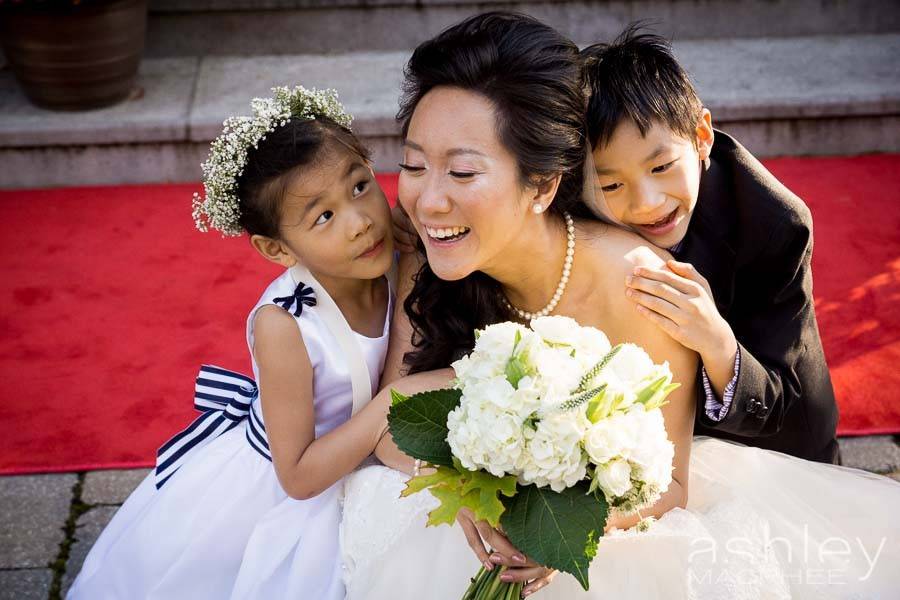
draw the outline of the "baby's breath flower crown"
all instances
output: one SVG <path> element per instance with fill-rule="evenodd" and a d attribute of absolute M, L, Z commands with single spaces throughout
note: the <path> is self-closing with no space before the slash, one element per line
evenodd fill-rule
<path fill-rule="evenodd" d="M 344 110 L 334 89 L 309 90 L 300 85 L 292 88 L 281 86 L 272 88 L 273 98 L 254 98 L 251 102 L 252 116 L 234 116 L 225 120 L 222 134 L 212 142 L 209 158 L 202 164 L 205 199 L 197 193 L 193 194 L 192 215 L 198 229 L 202 232 L 208 232 L 210 228 L 218 230 L 225 236 L 238 236 L 242 233 L 238 192 L 238 180 L 246 165 L 250 147 L 254 148 L 278 127 L 285 126 L 292 117 L 313 120 L 319 117 L 325 117 L 349 129 L 353 118 Z"/>

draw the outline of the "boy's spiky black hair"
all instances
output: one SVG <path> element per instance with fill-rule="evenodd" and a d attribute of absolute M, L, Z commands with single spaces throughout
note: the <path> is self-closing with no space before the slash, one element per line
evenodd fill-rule
<path fill-rule="evenodd" d="M 632 121 L 644 136 L 655 122 L 660 122 L 688 140 L 694 141 L 697 122 L 702 110 L 702 104 L 688 75 L 676 59 L 668 40 L 656 34 L 644 31 L 645 23 L 639 22 L 632 24 L 611 43 L 594 44 L 581 51 L 584 64 L 584 77 L 589 90 L 587 113 L 587 130 L 592 147 L 607 144 L 617 126 L 626 119 Z"/>

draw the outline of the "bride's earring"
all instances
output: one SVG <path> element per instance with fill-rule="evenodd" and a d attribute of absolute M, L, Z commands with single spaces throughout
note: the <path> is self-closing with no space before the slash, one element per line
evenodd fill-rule
<path fill-rule="evenodd" d="M 541 214 L 544 210 L 544 208 L 542 204 L 538 202 L 535 202 L 532 207 L 532 210 L 534 214 Z"/>

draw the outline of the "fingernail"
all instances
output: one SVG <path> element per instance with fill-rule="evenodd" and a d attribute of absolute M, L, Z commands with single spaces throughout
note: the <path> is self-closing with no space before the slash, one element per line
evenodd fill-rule
<path fill-rule="evenodd" d="M 630 297 L 634 294 L 633 293 L 632 289 L 628 288 L 625 293 L 626 295 L 626 296 Z"/>
<path fill-rule="evenodd" d="M 502 564 L 503 560 L 502 556 L 498 554 L 495 553 L 490 556 L 490 561 L 494 563 L 495 564 Z"/>
<path fill-rule="evenodd" d="M 494 567 L 494 566 L 490 561 L 486 560 L 484 561 L 483 562 L 484 568 L 489 571 L 491 571 Z"/>
<path fill-rule="evenodd" d="M 517 562 L 523 563 L 527 562 L 524 556 L 520 554 L 514 554 L 512 557 L 513 560 Z"/>
<path fill-rule="evenodd" d="M 501 581 L 506 582 L 511 582 L 512 580 L 512 576 L 505 573 L 500 575 L 500 577 Z"/>
<path fill-rule="evenodd" d="M 626 277 L 626 285 L 631 285 L 633 282 L 633 276 L 630 276 L 630 275 Z"/>
<path fill-rule="evenodd" d="M 633 269 L 633 274 L 636 275 L 640 275 L 641 271 L 641 267 L 637 267 Z"/>

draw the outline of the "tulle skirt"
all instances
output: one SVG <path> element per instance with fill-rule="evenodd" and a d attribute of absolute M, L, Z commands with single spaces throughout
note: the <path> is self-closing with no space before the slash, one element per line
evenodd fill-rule
<path fill-rule="evenodd" d="M 339 600 L 344 598 L 339 558 L 338 535 L 342 481 L 315 498 L 301 501 L 288 497 L 277 480 L 272 464 L 251 448 L 245 436 L 246 421 L 198 450 L 160 490 L 156 490 L 152 472 L 136 489 L 111 520 L 92 549 L 66 598 L 80 600 L 130 599 L 197 600 L 300 598 Z"/>
<path fill-rule="evenodd" d="M 708 438 L 696 438 L 692 446 L 688 508 L 671 510 L 642 534 L 632 530 L 611 532 L 601 539 L 597 555 L 590 566 L 590 591 L 584 592 L 572 576 L 561 574 L 537 596 L 546 600 L 601 599 L 669 600 L 686 599 L 897 599 L 900 592 L 900 482 L 854 469 L 806 461 L 779 453 Z M 367 467 L 346 478 L 341 542 L 348 600 L 459 599 L 480 566 L 458 526 L 425 527 L 426 514 L 437 504 L 427 491 L 404 499 L 398 498 L 407 477 L 386 467 Z"/>

